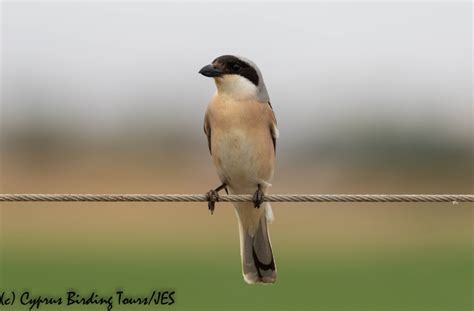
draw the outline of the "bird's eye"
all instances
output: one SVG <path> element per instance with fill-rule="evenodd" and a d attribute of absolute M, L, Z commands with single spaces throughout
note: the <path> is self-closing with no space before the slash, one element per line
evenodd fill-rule
<path fill-rule="evenodd" d="M 235 63 L 235 64 L 232 65 L 232 71 L 237 72 L 239 71 L 241 67 L 240 66 L 240 65 Z"/>

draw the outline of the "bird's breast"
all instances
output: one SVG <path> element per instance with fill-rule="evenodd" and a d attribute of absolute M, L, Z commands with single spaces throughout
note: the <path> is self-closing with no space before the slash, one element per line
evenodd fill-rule
<path fill-rule="evenodd" d="M 269 183 L 273 175 L 274 161 L 274 150 L 268 123 L 262 115 L 262 104 L 254 102 L 232 103 L 214 110 L 211 122 L 212 131 L 211 140 L 213 161 L 221 178 L 229 184 L 234 190 L 245 192 L 247 188 L 255 190 L 257 184 L 262 183 Z"/>

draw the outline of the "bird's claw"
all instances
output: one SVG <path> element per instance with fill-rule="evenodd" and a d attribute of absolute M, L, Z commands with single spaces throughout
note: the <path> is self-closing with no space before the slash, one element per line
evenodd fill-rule
<path fill-rule="evenodd" d="M 206 195 L 208 203 L 208 207 L 211 213 L 211 215 L 213 214 L 215 207 L 215 203 L 219 201 L 219 195 L 217 191 L 212 189 L 206 193 Z"/>
<path fill-rule="evenodd" d="M 264 194 L 259 187 L 255 193 L 254 194 L 252 199 L 255 208 L 260 208 L 261 205 L 264 201 Z"/>

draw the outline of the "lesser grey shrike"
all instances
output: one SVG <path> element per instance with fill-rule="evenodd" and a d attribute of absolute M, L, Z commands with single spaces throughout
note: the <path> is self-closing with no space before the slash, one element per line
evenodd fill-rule
<path fill-rule="evenodd" d="M 261 72 L 253 62 L 245 58 L 231 55 L 225 55 L 217 58 L 209 65 L 202 68 L 198 73 L 214 79 L 217 90 L 209 102 L 205 116 L 204 128 L 213 162 L 222 185 L 208 192 L 209 208 L 213 213 L 215 203 L 218 199 L 218 191 L 224 189 L 231 194 L 253 194 L 253 202 L 234 202 L 239 225 L 242 268 L 244 278 L 247 283 L 274 283 L 276 279 L 276 268 L 267 225 L 274 217 L 269 203 L 263 201 L 273 176 L 275 163 L 276 140 L 278 136 L 277 124 Z"/>

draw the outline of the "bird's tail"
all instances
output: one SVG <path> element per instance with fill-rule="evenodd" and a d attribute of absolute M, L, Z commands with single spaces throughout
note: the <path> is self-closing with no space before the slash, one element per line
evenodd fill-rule
<path fill-rule="evenodd" d="M 246 282 L 251 284 L 260 282 L 267 283 L 274 283 L 276 280 L 276 268 L 267 226 L 267 221 L 271 220 L 272 216 L 271 208 L 269 203 L 262 204 L 261 208 L 265 209 L 259 213 L 258 210 L 253 207 L 253 203 L 238 203 L 237 214 L 239 219 L 240 241 L 243 276 Z M 255 220 L 256 221 L 249 221 L 249 216 Z"/>

